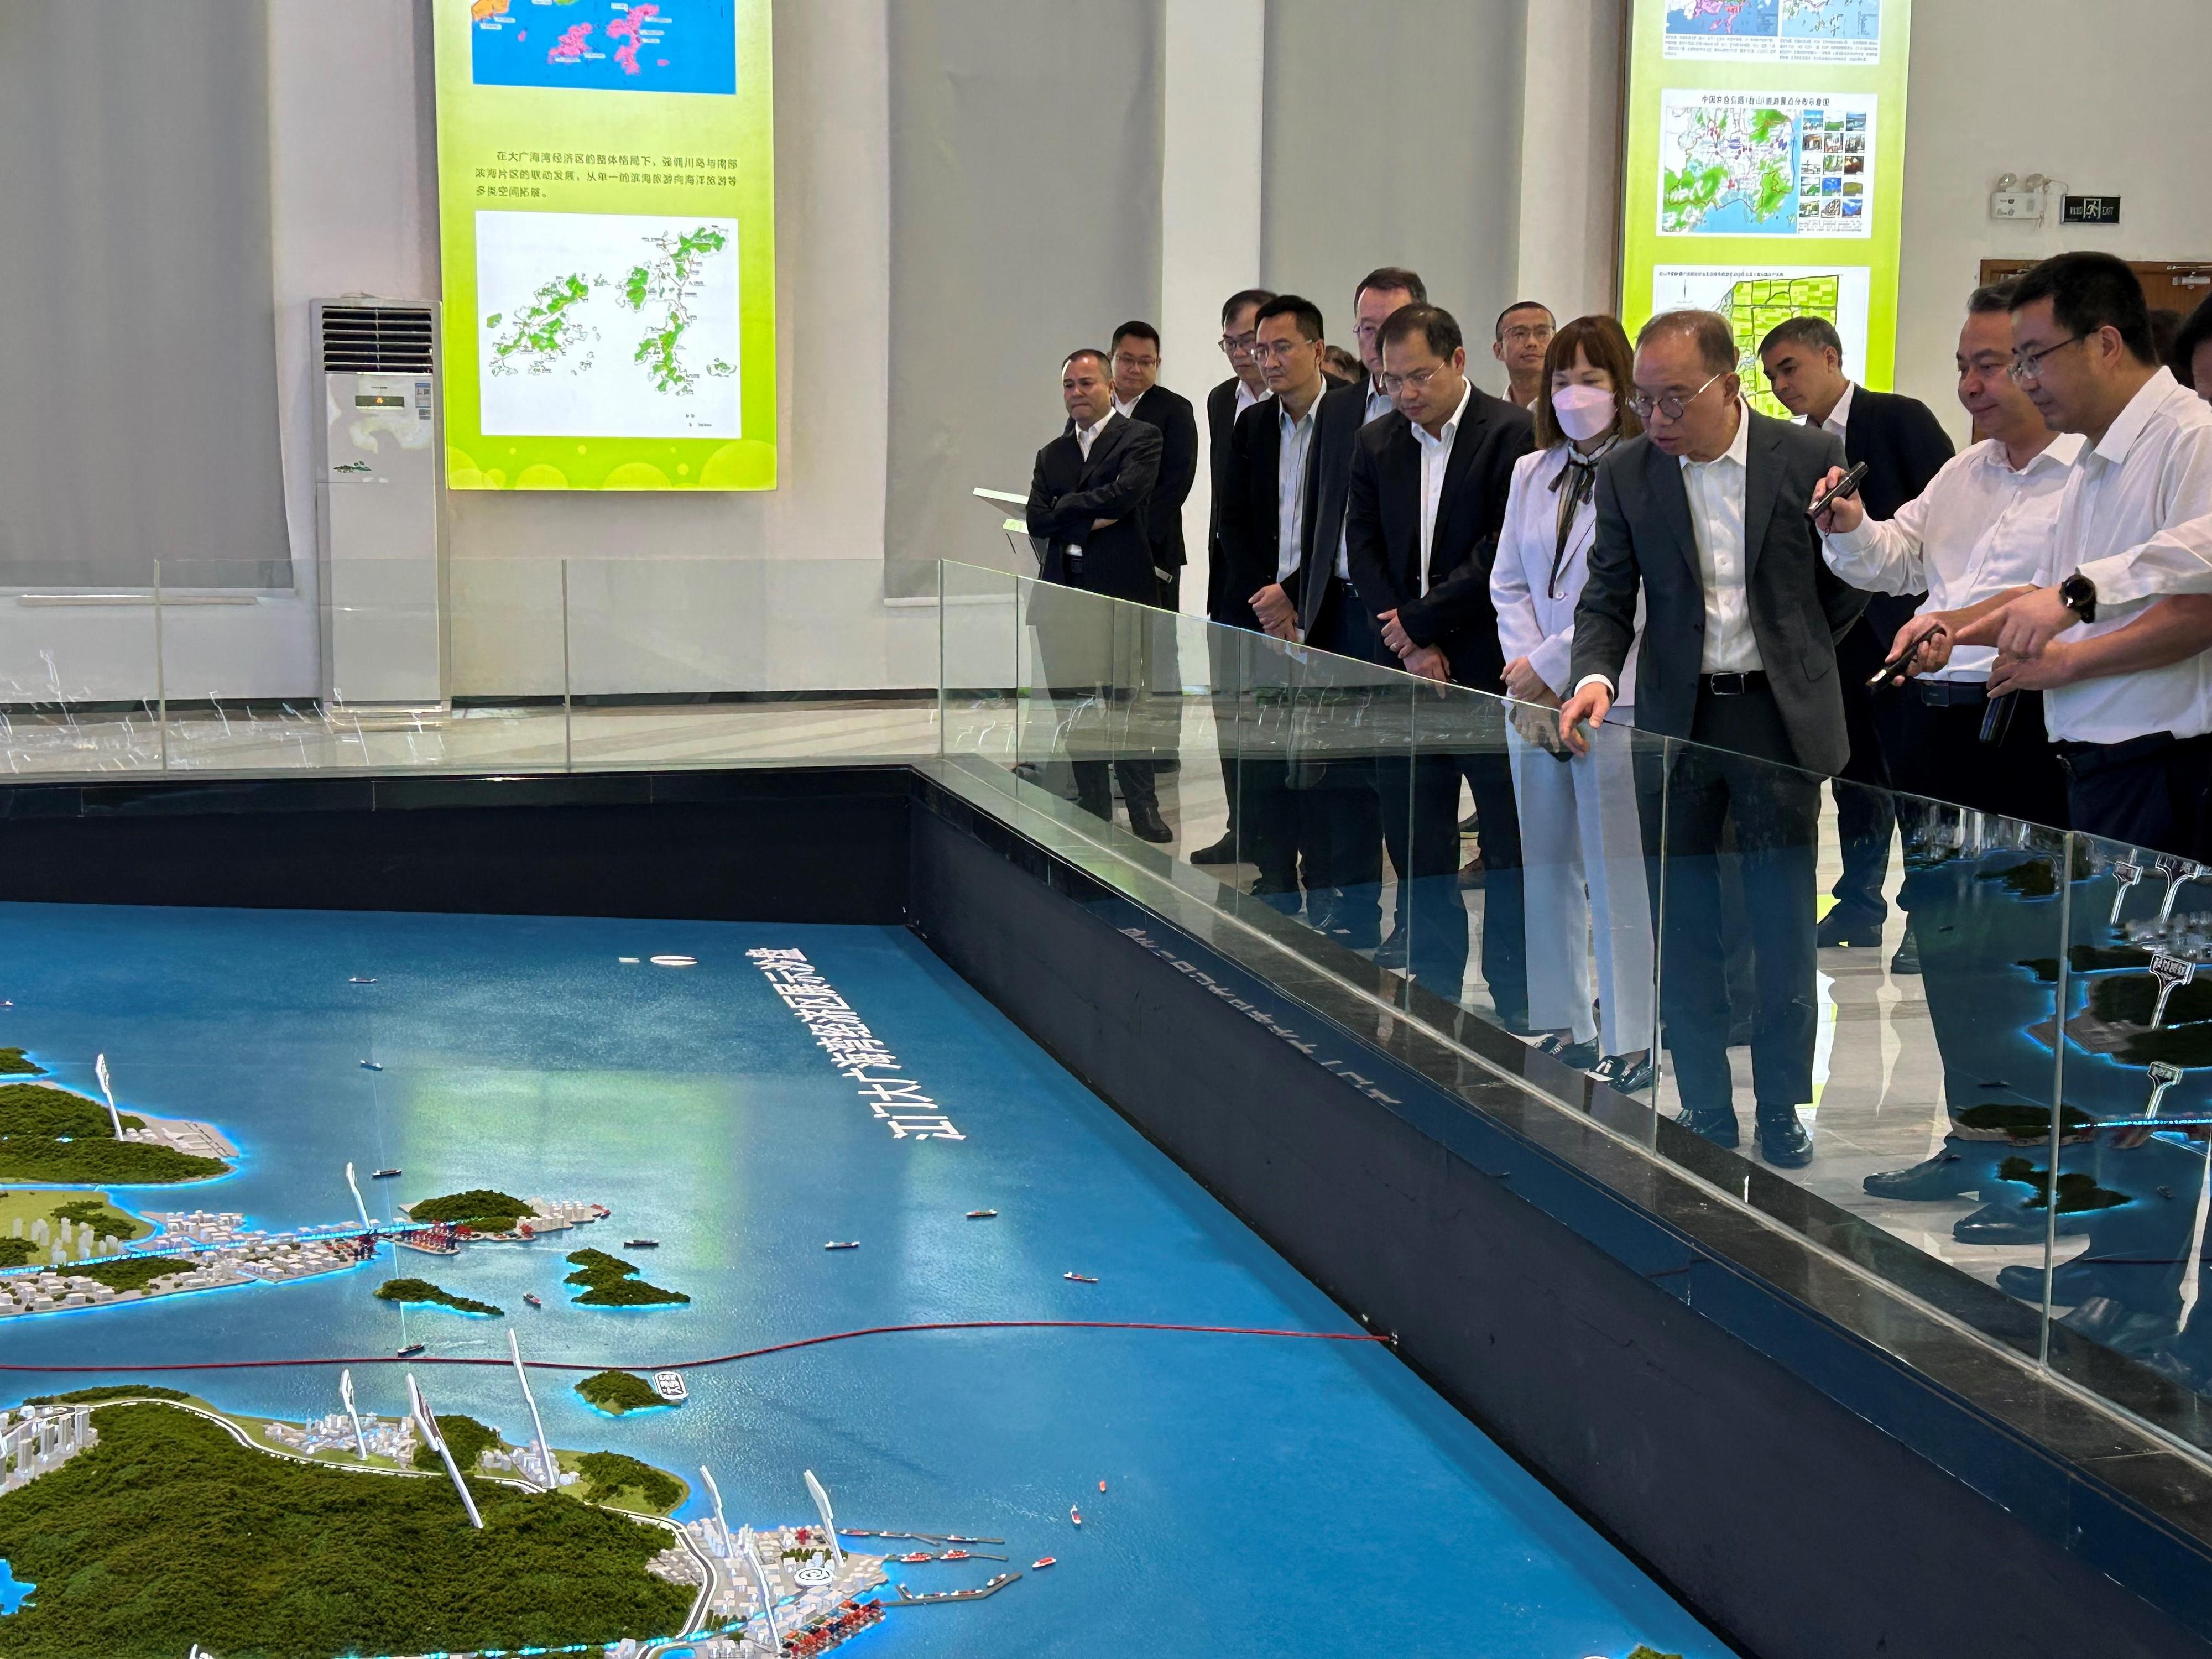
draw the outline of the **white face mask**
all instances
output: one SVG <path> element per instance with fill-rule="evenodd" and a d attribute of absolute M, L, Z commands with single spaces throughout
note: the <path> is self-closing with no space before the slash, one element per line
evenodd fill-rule
<path fill-rule="evenodd" d="M 1614 395 L 1604 388 L 1582 385 L 1571 385 L 1553 389 L 1551 394 L 1553 410 L 1561 429 L 1571 439 L 1583 442 L 1594 440 L 1607 431 L 1617 419 Z"/>

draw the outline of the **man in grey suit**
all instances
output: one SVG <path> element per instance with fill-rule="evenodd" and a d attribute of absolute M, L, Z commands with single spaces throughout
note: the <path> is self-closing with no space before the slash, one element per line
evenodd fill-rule
<path fill-rule="evenodd" d="M 1726 829 L 1733 826 L 1759 968 L 1751 1056 L 1759 1151 L 1770 1164 L 1801 1168 L 1813 1154 L 1796 1109 L 1810 1101 L 1816 1026 L 1815 873 L 1820 776 L 1841 771 L 1850 751 L 1834 645 L 1867 602 L 1829 573 L 1804 504 L 1844 450 L 1832 434 L 1771 420 L 1742 404 L 1731 327 L 1716 313 L 1683 310 L 1653 318 L 1640 334 L 1633 373 L 1645 435 L 1621 446 L 1601 465 L 1596 485 L 1597 534 L 1576 617 L 1572 696 L 1560 713 L 1562 738 L 1578 752 L 1588 751 L 1581 725 L 1605 718 L 1644 607 L 1635 704 L 1638 730 L 1693 743 L 1638 774 L 1655 883 L 1664 874 L 1659 988 L 1686 1127 L 1727 1147 L 1739 1140 L 1730 1067 L 1718 865 Z"/>

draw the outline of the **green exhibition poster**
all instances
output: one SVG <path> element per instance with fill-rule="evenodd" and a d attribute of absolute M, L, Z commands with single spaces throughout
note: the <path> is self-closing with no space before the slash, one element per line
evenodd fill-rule
<path fill-rule="evenodd" d="M 1820 314 L 1833 320 L 1845 343 L 1845 370 L 1855 381 L 1887 390 L 1893 377 L 1911 0 L 1634 0 L 1624 169 L 1621 315 L 1632 332 L 1654 313 L 1687 306 L 1719 311 L 1735 323 L 1750 400 L 1770 413 L 1784 413 L 1753 373 L 1751 355 L 1767 330 L 1790 315 Z"/>
<path fill-rule="evenodd" d="M 434 0 L 448 485 L 454 489 L 752 489 L 774 488 L 777 474 L 770 0 Z"/>

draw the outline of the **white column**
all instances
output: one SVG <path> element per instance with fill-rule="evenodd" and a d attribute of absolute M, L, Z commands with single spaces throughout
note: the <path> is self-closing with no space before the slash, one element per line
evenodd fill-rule
<path fill-rule="evenodd" d="M 1529 8 L 1524 40 L 1516 295 L 1550 305 L 1562 322 L 1576 315 L 1615 310 L 1619 233 L 1620 117 L 1622 93 L 1625 0 L 1546 0 Z"/>
<path fill-rule="evenodd" d="M 1205 393 L 1230 371 L 1218 349 L 1220 303 L 1233 292 L 1258 283 L 1261 257 L 1265 0 L 1165 0 L 1161 259 L 1162 380 L 1193 402 L 1200 425 L 1200 456 L 1198 477 L 1184 512 L 1188 564 L 1181 588 L 1184 611 L 1203 615 L 1206 592 L 1210 479 L 1206 461 Z"/>

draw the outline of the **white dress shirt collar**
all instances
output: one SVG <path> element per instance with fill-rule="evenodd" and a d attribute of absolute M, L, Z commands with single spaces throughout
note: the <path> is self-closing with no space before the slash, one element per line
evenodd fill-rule
<path fill-rule="evenodd" d="M 1255 392 L 1240 378 L 1237 381 L 1237 388 L 1232 411 L 1232 418 L 1247 409 L 1272 396 L 1272 392 L 1265 390 Z"/>
<path fill-rule="evenodd" d="M 1739 398 L 1736 431 L 1729 449 L 1722 455 L 1707 463 L 1696 462 L 1686 453 L 1677 459 L 1686 475 L 1694 467 L 1716 465 L 1724 461 L 1732 461 L 1741 467 L 1747 467 L 1749 408 Z"/>
<path fill-rule="evenodd" d="M 1097 422 L 1087 428 L 1078 428 L 1075 434 L 1083 459 L 1086 463 L 1096 441 L 1117 412 L 1109 406 L 1109 410 Z"/>
<path fill-rule="evenodd" d="M 1854 384 L 1847 381 L 1844 391 L 1826 418 L 1819 423 L 1820 428 L 1840 438 L 1847 438 L 1849 423 L 1856 388 Z"/>
<path fill-rule="evenodd" d="M 1120 414 L 1126 417 L 1133 418 L 1137 405 L 1144 394 L 1140 393 L 1138 399 L 1125 402 L 1116 391 L 1110 396 L 1109 412 Z"/>
<path fill-rule="evenodd" d="M 2143 430 L 2157 411 L 2160 404 L 2180 387 L 2171 369 L 2162 366 L 2129 402 L 2091 452 L 2100 459 L 2115 463 L 2124 459 L 2142 434 Z"/>
<path fill-rule="evenodd" d="M 1420 422 L 1407 422 L 1419 449 L 1421 497 L 1418 579 L 1421 594 L 1428 592 L 1434 540 L 1440 514 L 1441 493 L 1456 434 L 1475 390 L 1470 380 L 1463 385 L 1462 396 L 1453 415 L 1443 424 L 1439 435 L 1432 437 Z"/>

